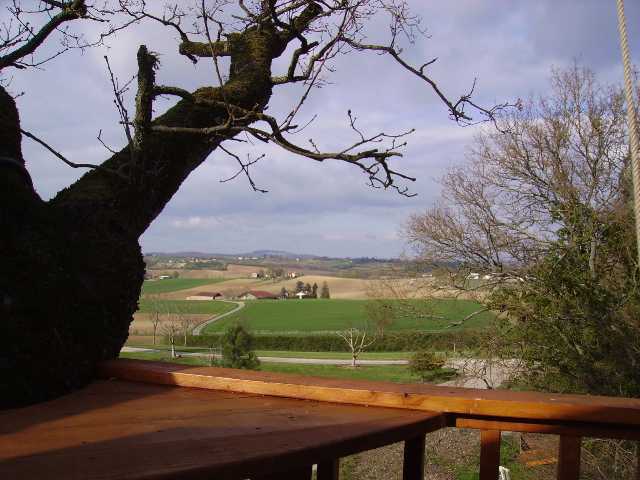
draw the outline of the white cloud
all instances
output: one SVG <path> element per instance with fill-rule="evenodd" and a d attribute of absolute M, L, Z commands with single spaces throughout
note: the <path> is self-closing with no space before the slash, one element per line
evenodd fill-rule
<path fill-rule="evenodd" d="M 230 144 L 239 155 L 266 153 L 267 157 L 252 168 L 254 181 L 271 192 L 265 195 L 252 192 L 243 176 L 230 183 L 219 183 L 237 170 L 234 160 L 217 151 L 193 173 L 141 240 L 144 250 L 201 250 L 215 252 L 247 251 L 257 248 L 273 248 L 332 255 L 389 257 L 400 253 L 405 246 L 398 232 L 409 213 L 427 206 L 438 197 L 439 188 L 436 182 L 448 166 L 463 162 L 465 149 L 477 129 L 458 127 L 447 119 L 447 111 L 426 84 L 398 67 L 391 58 L 370 54 L 336 58 L 332 84 L 315 91 L 299 115 L 300 124 L 318 114 L 318 119 L 296 139 L 305 144 L 310 136 L 326 148 L 338 148 L 354 138 L 345 113 L 350 108 L 368 132 L 393 132 L 415 127 L 404 156 L 396 162 L 398 168 L 419 180 L 409 185 L 419 196 L 411 199 L 366 187 L 366 178 L 354 167 L 336 162 L 319 163 L 292 155 L 272 146 Z M 576 59 L 591 68 L 606 81 L 620 81 L 621 75 L 614 5 L 600 0 L 542 0 L 427 2 L 413 0 L 409 2 L 423 17 L 430 37 L 405 48 L 403 55 L 414 64 L 438 56 L 428 71 L 450 97 L 465 93 L 477 76 L 477 100 L 485 104 L 545 93 L 550 67 L 568 65 Z M 211 64 L 202 61 L 195 67 L 176 53 L 175 33 L 153 25 L 125 31 L 110 42 L 110 48 L 73 52 L 50 63 L 45 71 L 16 72 L 13 90 L 28 92 L 18 100 L 24 129 L 33 130 L 73 160 L 97 164 L 108 155 L 95 138 L 101 129 L 108 144 L 120 148 L 124 140 L 112 99 L 102 56 L 107 53 L 117 74 L 124 81 L 135 71 L 135 51 L 142 42 L 161 54 L 161 67 L 157 74 L 159 82 L 190 89 L 215 82 Z M 47 199 L 82 173 L 68 168 L 40 148 L 25 140 L 24 152 L 38 191 Z M 276 87 L 269 110 L 275 116 L 287 111 L 300 94 L 300 87 Z M 626 2 L 631 45 L 640 45 L 640 3 Z M 166 102 L 157 104 L 158 113 L 171 104 Z M 634 49 L 636 64 L 640 64 L 640 49 Z M 281 71 L 287 61 L 283 58 L 277 64 Z M 387 32 L 379 27 L 375 35 Z"/>

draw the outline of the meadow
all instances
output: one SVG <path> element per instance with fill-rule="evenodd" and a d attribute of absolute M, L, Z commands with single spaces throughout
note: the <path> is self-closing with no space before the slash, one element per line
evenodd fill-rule
<path fill-rule="evenodd" d="M 330 378 L 387 381 L 398 383 L 420 383 L 421 379 L 409 371 L 406 365 L 359 366 L 355 368 L 348 366 L 322 365 L 303 365 L 283 363 L 271 363 L 263 362 L 258 369 L 262 371 L 297 374 Z M 167 352 L 121 352 L 119 357 L 153 361 L 163 361 L 196 366 L 210 366 L 210 360 L 205 356 L 188 356 L 172 359 Z M 433 371 L 429 381 L 435 383 L 449 380 L 455 376 L 455 370 L 448 368 L 444 368 Z"/>
<path fill-rule="evenodd" d="M 145 280 L 142 287 L 142 295 L 146 295 L 159 294 L 182 290 L 185 290 L 221 282 L 225 280 L 221 278 L 220 279 L 212 278 L 206 279 L 200 278 L 169 278 L 171 279 L 153 280 Z"/>
<path fill-rule="evenodd" d="M 322 332 L 333 332 L 353 327 L 362 328 L 368 325 L 374 327 L 368 317 L 366 306 L 368 302 L 364 300 L 320 299 L 308 300 L 266 300 L 246 301 L 244 309 L 206 327 L 203 334 L 223 332 L 230 324 L 239 322 L 254 333 L 295 332 L 305 333 Z M 491 312 L 480 313 L 461 325 L 451 326 L 482 307 L 471 300 L 449 299 L 433 299 L 426 301 L 407 300 L 405 304 L 412 306 L 406 310 L 393 308 L 395 317 L 387 329 L 391 331 L 406 331 L 417 330 L 438 332 L 443 330 L 453 331 L 465 328 L 482 328 L 494 317 Z"/>

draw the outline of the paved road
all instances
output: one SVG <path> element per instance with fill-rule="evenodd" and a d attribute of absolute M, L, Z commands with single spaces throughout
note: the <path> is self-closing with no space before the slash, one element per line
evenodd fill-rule
<path fill-rule="evenodd" d="M 308 364 L 319 365 L 351 365 L 351 359 L 325 359 L 303 358 L 260 356 L 258 358 L 261 362 L 270 363 Z M 358 360 L 358 365 L 405 365 L 409 362 L 406 360 Z M 124 352 L 166 352 L 166 350 L 157 350 L 149 348 L 130 347 L 124 346 L 121 351 Z M 210 353 L 202 352 L 179 351 L 177 348 L 176 353 L 184 357 L 209 357 Z"/>
<path fill-rule="evenodd" d="M 203 330 L 206 326 L 219 320 L 225 317 L 235 313 L 245 307 L 244 302 L 227 301 L 223 300 L 216 300 L 220 302 L 232 303 L 238 305 L 234 309 L 221 315 L 217 315 L 196 326 L 192 331 L 192 335 L 201 335 Z"/>
<path fill-rule="evenodd" d="M 495 364 L 491 364 L 490 368 L 486 368 L 486 363 L 479 360 L 467 359 L 448 359 L 446 366 L 456 368 L 459 373 L 459 377 L 453 380 L 445 382 L 439 385 L 484 389 L 489 385 L 493 388 L 497 387 L 509 378 L 517 369 L 516 360 Z M 306 364 L 317 365 L 351 365 L 351 359 L 323 359 L 280 357 L 267 357 L 261 356 L 257 358 L 262 362 L 271 363 Z M 370 365 L 406 365 L 408 360 L 358 360 L 358 364 L 363 366 Z M 148 348 L 129 347 L 125 346 L 121 351 L 126 352 L 167 352 L 164 350 L 156 350 Z M 176 351 L 178 355 L 185 357 L 209 357 L 209 353 L 197 352 L 184 352 Z M 221 355 L 216 355 L 217 359 Z"/>

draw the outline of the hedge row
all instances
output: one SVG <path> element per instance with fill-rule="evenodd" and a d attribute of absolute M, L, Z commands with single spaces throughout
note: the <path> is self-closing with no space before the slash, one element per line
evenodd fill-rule
<path fill-rule="evenodd" d="M 465 331 L 437 333 L 419 332 L 398 332 L 386 333 L 374 342 L 366 351 L 403 351 L 432 350 L 449 350 L 456 349 L 477 347 L 480 342 L 480 335 L 476 332 L 467 330 Z M 341 352 L 348 351 L 348 345 L 336 334 L 293 335 L 289 334 L 260 334 L 254 336 L 254 350 L 311 351 L 332 351 Z M 219 345 L 222 335 L 218 334 L 188 337 L 188 345 L 206 347 Z"/>

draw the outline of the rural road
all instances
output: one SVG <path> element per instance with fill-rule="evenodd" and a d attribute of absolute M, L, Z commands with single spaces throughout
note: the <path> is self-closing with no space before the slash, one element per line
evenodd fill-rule
<path fill-rule="evenodd" d="M 446 366 L 458 369 L 460 377 L 443 383 L 439 385 L 482 389 L 486 389 L 488 383 L 494 388 L 498 387 L 514 373 L 517 368 L 515 361 L 507 362 L 500 364 L 494 364 L 488 369 L 484 367 L 484 363 L 478 360 L 449 359 Z M 343 366 L 352 364 L 350 359 L 324 359 L 258 356 L 259 361 L 266 363 L 279 363 L 317 365 L 326 365 Z M 358 360 L 358 365 L 362 366 L 401 365 L 406 365 L 408 360 Z M 158 350 L 147 348 L 132 347 L 124 346 L 121 351 L 126 352 L 168 352 L 165 350 Z M 179 355 L 185 357 L 209 357 L 209 353 L 197 352 L 185 352 L 175 351 Z M 221 358 L 220 354 L 214 357 Z"/>
<path fill-rule="evenodd" d="M 208 325 L 217 321 L 225 317 L 235 313 L 245 307 L 244 302 L 229 301 L 223 300 L 218 300 L 221 302 L 232 303 L 238 305 L 234 309 L 230 311 L 220 315 L 213 316 L 213 317 L 198 325 L 192 330 L 192 335 L 201 335 L 202 330 Z"/>
<path fill-rule="evenodd" d="M 261 362 L 270 363 L 308 364 L 319 365 L 351 365 L 351 359 L 324 359 L 302 358 L 259 356 L 258 358 Z M 409 362 L 406 360 L 358 360 L 358 365 L 405 365 Z M 157 350 L 149 348 L 130 347 L 125 346 L 120 350 L 123 352 L 166 352 L 166 350 Z M 204 352 L 182 352 L 176 349 L 176 353 L 184 357 L 209 357 L 209 354 Z M 217 359 L 221 355 L 216 355 Z"/>

